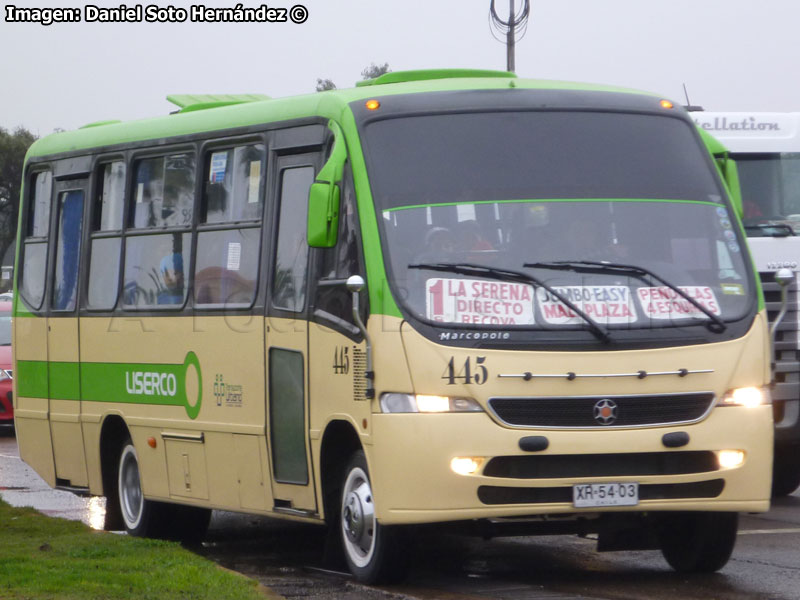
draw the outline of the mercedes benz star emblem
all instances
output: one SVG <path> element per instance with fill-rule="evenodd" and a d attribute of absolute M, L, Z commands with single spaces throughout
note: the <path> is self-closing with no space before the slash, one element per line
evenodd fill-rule
<path fill-rule="evenodd" d="M 607 399 L 602 399 L 595 403 L 593 410 L 594 419 L 601 425 L 611 425 L 617 420 L 618 406 L 613 400 Z"/>

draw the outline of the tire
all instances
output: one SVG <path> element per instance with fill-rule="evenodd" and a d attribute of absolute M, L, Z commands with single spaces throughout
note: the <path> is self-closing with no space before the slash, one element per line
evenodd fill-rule
<path fill-rule="evenodd" d="M 409 554 L 405 551 L 406 546 L 405 533 L 401 527 L 382 526 L 374 516 L 374 505 L 368 469 L 364 452 L 359 450 L 353 454 L 345 470 L 340 495 L 338 526 L 345 558 L 348 568 L 358 581 L 369 584 L 397 582 L 407 574 Z"/>
<path fill-rule="evenodd" d="M 195 543 L 202 540 L 208 527 L 212 513 L 210 509 L 205 508 L 164 503 L 145 499 L 142 492 L 138 455 L 129 437 L 123 444 L 119 459 L 117 496 L 122 520 L 126 530 L 131 535 L 138 537 L 148 537 Z"/>
<path fill-rule="evenodd" d="M 776 447 L 774 457 L 772 487 L 772 497 L 782 497 L 792 494 L 800 485 L 800 446 L 793 445 L 789 446 Z"/>
<path fill-rule="evenodd" d="M 684 573 L 711 573 L 719 570 L 727 564 L 735 546 L 738 527 L 738 513 L 727 513 L 723 512 L 711 513 L 688 512 L 671 514 L 664 517 L 661 523 L 660 539 L 662 554 L 671 567 L 676 571 Z"/>
<path fill-rule="evenodd" d="M 142 491 L 138 455 L 132 442 L 129 437 L 123 444 L 119 460 L 117 474 L 117 492 L 122 519 L 126 530 L 129 534 L 138 537 L 158 537 L 163 531 L 163 508 L 155 502 L 145 499 Z"/>

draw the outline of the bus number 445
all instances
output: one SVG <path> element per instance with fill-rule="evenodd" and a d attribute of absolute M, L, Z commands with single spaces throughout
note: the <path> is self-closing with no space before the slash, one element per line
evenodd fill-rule
<path fill-rule="evenodd" d="M 457 366 L 454 357 L 451 357 L 441 379 L 447 380 L 447 385 L 455 385 L 457 381 L 467 384 L 473 383 L 480 385 L 484 384 L 488 377 L 488 371 L 485 362 L 486 357 L 475 357 L 473 366 L 472 358 L 468 357 L 464 362 L 463 365 L 459 362 Z"/>

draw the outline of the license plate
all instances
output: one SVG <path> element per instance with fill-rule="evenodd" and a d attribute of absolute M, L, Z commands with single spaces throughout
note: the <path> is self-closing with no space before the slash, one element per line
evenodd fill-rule
<path fill-rule="evenodd" d="M 573 506 L 578 507 L 632 506 L 637 505 L 639 501 L 638 494 L 638 483 L 603 483 L 599 484 L 582 484 L 573 486 Z"/>

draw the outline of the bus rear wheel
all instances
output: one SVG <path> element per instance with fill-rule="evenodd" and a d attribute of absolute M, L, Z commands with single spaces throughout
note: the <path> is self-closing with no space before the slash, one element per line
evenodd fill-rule
<path fill-rule="evenodd" d="M 719 570 L 726 565 L 734 549 L 738 528 L 738 513 L 717 512 L 713 513 L 687 512 L 667 515 L 662 519 L 660 536 L 662 554 L 672 568 L 678 572 L 691 573 L 711 573 Z"/>
<path fill-rule="evenodd" d="M 206 508 L 169 504 L 145 499 L 142 490 L 138 455 L 132 442 L 129 437 L 123 444 L 119 462 L 118 475 L 118 496 L 121 515 L 127 532 L 131 535 L 139 537 L 153 537 L 193 543 L 201 541 L 205 534 L 211 518 L 211 510 Z"/>
<path fill-rule="evenodd" d="M 118 496 L 121 513 L 125 528 L 130 535 L 141 537 L 157 537 L 160 532 L 158 525 L 160 521 L 161 506 L 155 502 L 145 499 L 142 491 L 138 455 L 132 442 L 129 437 L 123 444 L 120 455 L 118 471 Z"/>
<path fill-rule="evenodd" d="M 350 570 L 358 581 L 369 584 L 395 582 L 405 577 L 408 567 L 408 554 L 405 550 L 405 536 L 402 528 L 381 525 L 375 515 L 373 495 L 365 455 L 359 450 L 353 454 L 345 470 L 340 498 L 339 525 L 345 559 Z"/>

